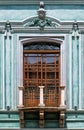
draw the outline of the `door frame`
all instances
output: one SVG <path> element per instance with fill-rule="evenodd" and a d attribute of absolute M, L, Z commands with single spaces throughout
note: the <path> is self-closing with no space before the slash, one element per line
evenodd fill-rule
<path fill-rule="evenodd" d="M 50 93 L 45 93 L 44 91 L 45 95 L 44 93 L 45 96 L 44 96 L 45 103 L 46 107 L 52 106 L 51 107 L 59 107 L 60 103 L 60 44 L 59 47 L 59 51 L 58 49 L 56 50 L 51 49 L 49 50 L 25 50 L 24 48 L 23 53 L 23 59 L 26 58 L 32 57 L 31 58 L 33 57 L 29 55 L 30 54 L 37 54 L 32 56 L 36 57 L 34 58 L 37 63 L 37 61 L 39 56 L 41 64 L 39 64 L 41 68 L 42 66 L 43 66 L 43 67 L 45 78 L 43 78 L 43 73 L 42 68 L 39 71 L 38 68 L 38 64 L 34 65 L 36 66 L 33 65 L 33 66 L 28 63 L 25 62 L 25 60 L 23 60 L 23 75 L 24 83 L 23 81 L 24 87 L 24 95 L 23 93 L 24 97 L 23 99 L 24 101 L 24 108 L 27 107 L 31 106 L 34 107 L 36 106 L 37 107 L 39 103 L 39 96 L 40 96 L 38 92 L 40 91 L 38 91 L 36 95 L 35 91 L 40 88 L 39 87 L 39 86 L 47 86 L 44 88 L 48 91 L 46 92 L 49 92 L 48 89 L 50 90 L 50 89 L 47 85 L 49 84 L 49 80 L 53 80 L 53 78 L 55 78 L 54 79 L 53 83 L 50 84 L 54 85 L 54 86 L 53 90 L 54 88 L 53 94 L 50 92 L 52 95 L 53 96 L 54 96 L 53 100 L 51 99 L 53 103 L 53 105 L 50 104 L 52 103 L 49 103 L 49 99 L 47 98 L 45 98 L 46 97 L 51 95 L 48 94 Z M 34 87 L 34 89 L 31 85 L 31 87 L 33 90 L 31 89 L 32 92 L 29 93 L 33 93 L 32 97 L 33 95 L 33 97 L 30 98 L 31 94 L 29 97 L 29 98 L 25 96 L 25 92 L 29 92 L 27 90 L 25 90 L 25 88 L 27 85 L 27 87 L 30 91 L 29 87 L 30 89 L 30 84 L 29 83 L 25 86 L 25 85 L 27 81 L 32 81 L 30 82 L 37 81 L 34 85 L 37 86 L 38 86 L 38 87 Z M 42 62 L 43 57 L 45 58 L 43 59 L 52 58 L 53 58 L 53 63 L 55 68 L 56 67 L 57 67 L 56 69 L 54 68 L 54 70 L 52 71 L 49 71 L 48 68 L 50 66 L 46 66 L 47 64 L 45 61 L 44 65 L 45 63 L 44 67 Z M 54 74 L 54 76 L 55 77 L 51 78 L 47 77 L 47 73 L 48 74 L 47 72 L 51 73 L 53 72 Z M 32 72 L 36 72 L 35 73 L 34 79 L 29 78 L 29 73 L 32 73 Z M 27 77 L 25 77 L 25 72 L 27 72 L 28 73 Z M 47 56 L 46 54 L 53 54 L 53 56 L 49 56 L 49 55 Z M 56 72 L 58 68 L 58 76 L 57 78 L 56 76 L 57 73 Z M 56 56 L 58 59 L 58 63 L 56 63 Z M 39 72 L 41 73 L 41 77 L 39 79 Z M 26 70 L 30 68 L 30 67 L 31 65 L 31 71 Z M 55 96 L 59 98 L 57 99 L 55 99 Z M 32 71 L 32 66 L 33 67 L 36 67 L 34 68 L 33 69 Z M 59 85 L 56 86 L 57 82 Z M 28 55 L 25 56 L 25 54 L 28 54 Z M 55 90 L 58 88 L 58 91 Z M 39 44 L 41 43 L 37 43 L 37 45 Z M 25 82 L 25 78 L 27 78 L 26 80 Z M 35 79 L 35 77 L 36 77 L 38 78 Z M 38 55 L 39 53 L 40 55 L 40 56 Z M 36 98 L 37 96 L 38 98 L 38 99 Z M 26 104 L 30 103 L 29 104 L 29 105 Z M 29 68 L 24 68 L 27 67 Z M 40 85 L 39 83 L 40 80 Z M 56 77 L 57 79 L 56 81 Z M 46 81 L 47 79 L 47 83 Z M 48 43 L 47 44 L 48 46 Z M 46 70 L 47 68 L 47 71 Z M 54 93 L 55 92 L 57 93 Z"/>
<path fill-rule="evenodd" d="M 36 41 L 41 42 L 41 41 L 44 42 L 51 42 L 56 44 L 60 44 L 60 49 L 61 49 L 60 51 L 61 59 L 60 63 L 61 61 L 60 70 L 60 86 L 65 86 L 66 86 L 66 35 L 64 34 L 58 34 L 60 35 L 56 34 L 50 35 L 49 34 L 45 36 L 46 35 L 39 35 L 41 34 L 35 35 L 29 34 L 31 35 L 18 35 L 17 38 L 17 76 L 18 74 L 17 79 L 17 99 L 18 97 L 17 102 L 18 100 L 17 104 L 19 104 L 19 100 L 18 93 L 19 93 L 18 91 L 18 87 L 21 87 L 22 90 L 23 86 L 23 45 L 27 43 L 38 42 Z M 66 99 L 66 94 L 64 98 Z M 21 101 L 22 99 L 24 97 L 21 97 Z M 66 91 L 66 87 L 65 87 L 65 91 Z"/>

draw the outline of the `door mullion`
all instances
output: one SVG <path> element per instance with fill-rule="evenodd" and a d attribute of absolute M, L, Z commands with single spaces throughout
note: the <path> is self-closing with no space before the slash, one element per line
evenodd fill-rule
<path fill-rule="evenodd" d="M 42 57 L 42 53 L 41 56 L 41 87 L 43 84 L 43 80 L 42 82 L 43 78 L 43 68 Z"/>

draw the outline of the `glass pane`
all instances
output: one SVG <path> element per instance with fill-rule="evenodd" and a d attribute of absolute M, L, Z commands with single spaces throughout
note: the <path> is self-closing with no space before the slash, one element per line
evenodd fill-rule
<path fill-rule="evenodd" d="M 46 63 L 46 59 L 45 55 L 42 55 L 42 64 L 45 64 Z"/>
<path fill-rule="evenodd" d="M 28 61 L 30 64 L 34 64 L 34 66 L 37 62 L 37 57 L 28 57 Z"/>
<path fill-rule="evenodd" d="M 29 56 L 34 57 L 35 56 L 36 58 L 37 54 L 34 54 L 30 53 Z"/>
<path fill-rule="evenodd" d="M 54 62 L 54 57 L 47 57 L 46 59 L 46 63 L 48 63 L 53 64 Z"/>
<path fill-rule="evenodd" d="M 56 55 L 54 54 L 46 54 L 46 57 L 54 57 Z"/>
<path fill-rule="evenodd" d="M 37 77 L 37 72 L 29 72 L 29 78 L 32 79 L 34 78 L 35 80 Z"/>
<path fill-rule="evenodd" d="M 55 73 L 53 72 L 47 72 L 47 77 L 48 79 L 52 79 L 55 78 Z"/>

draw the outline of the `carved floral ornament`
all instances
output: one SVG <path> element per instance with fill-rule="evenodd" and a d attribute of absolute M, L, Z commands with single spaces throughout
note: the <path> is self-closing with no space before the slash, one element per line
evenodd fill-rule
<path fill-rule="evenodd" d="M 24 26 L 27 27 L 40 27 L 42 29 L 45 27 L 56 27 L 60 25 L 61 24 L 59 24 L 54 20 L 53 19 L 46 16 L 46 12 L 44 8 L 44 2 L 40 2 L 40 7 L 38 11 L 37 12 L 38 16 L 30 19 Z"/>

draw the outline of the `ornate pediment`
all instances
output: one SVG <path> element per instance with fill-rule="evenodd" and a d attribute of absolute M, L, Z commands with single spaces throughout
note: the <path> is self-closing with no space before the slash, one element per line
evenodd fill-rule
<path fill-rule="evenodd" d="M 55 27 L 55 28 L 61 25 L 60 24 L 60 23 L 55 20 L 55 19 L 48 17 L 44 18 L 46 19 L 41 19 L 37 17 L 34 17 L 26 21 L 26 23 L 24 23 L 24 27 L 38 27 L 42 28 L 47 27 Z"/>
<path fill-rule="evenodd" d="M 44 8 L 44 2 L 41 1 L 40 3 L 40 7 L 38 11 L 37 12 L 38 16 L 31 19 L 23 26 L 30 27 L 37 27 L 37 26 L 41 28 L 42 29 L 45 27 L 55 27 L 59 26 L 59 24 L 55 22 L 55 21 L 50 18 L 49 19 L 46 15 L 46 10 Z"/>

